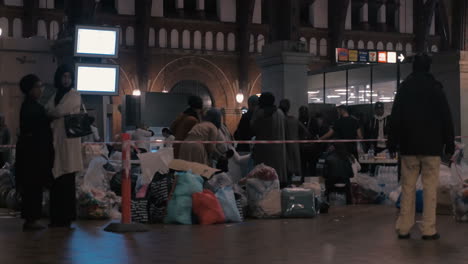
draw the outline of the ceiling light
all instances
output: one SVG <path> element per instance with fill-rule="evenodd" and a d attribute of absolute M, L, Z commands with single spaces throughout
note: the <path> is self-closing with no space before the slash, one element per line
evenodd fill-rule
<path fill-rule="evenodd" d="M 141 91 L 139 89 L 135 89 L 134 91 L 133 89 L 132 95 L 135 96 L 141 96 Z"/>
<path fill-rule="evenodd" d="M 348 90 L 344 89 L 335 89 L 335 92 L 345 92 Z"/>
<path fill-rule="evenodd" d="M 331 95 L 327 96 L 327 98 L 339 98 L 342 96 L 338 95 Z"/>
<path fill-rule="evenodd" d="M 241 104 L 244 100 L 244 95 L 240 92 L 236 95 L 236 99 L 237 103 Z"/>
<path fill-rule="evenodd" d="M 321 92 L 318 90 L 314 91 L 308 91 L 308 94 L 317 94 Z"/>

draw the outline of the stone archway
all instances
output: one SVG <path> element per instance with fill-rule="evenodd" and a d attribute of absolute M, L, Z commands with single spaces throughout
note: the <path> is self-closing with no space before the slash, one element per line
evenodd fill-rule
<path fill-rule="evenodd" d="M 198 96 L 202 98 L 204 107 L 211 107 L 215 105 L 215 102 L 210 92 L 206 86 L 206 85 L 197 81 L 189 80 L 184 80 L 179 82 L 167 92 L 181 94 L 185 94 L 194 95 Z"/>
<path fill-rule="evenodd" d="M 186 80 L 191 80 L 203 83 L 207 87 L 215 102 L 215 107 L 223 107 L 227 109 L 233 109 L 236 107 L 235 92 L 230 80 L 229 79 L 223 70 L 211 61 L 201 57 L 193 56 L 188 56 L 176 59 L 166 64 L 159 72 L 153 80 L 149 88 L 149 92 L 160 92 L 164 89 L 170 89 L 180 82 Z"/>

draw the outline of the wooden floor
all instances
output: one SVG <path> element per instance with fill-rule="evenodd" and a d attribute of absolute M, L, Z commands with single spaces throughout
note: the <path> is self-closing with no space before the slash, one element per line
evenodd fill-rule
<path fill-rule="evenodd" d="M 21 219 L 0 219 L 0 264 L 33 263 L 70 263 L 89 264 L 126 263 L 264 263 L 272 264 L 281 263 L 300 263 L 375 264 L 400 263 L 449 264 L 468 263 L 468 224 L 456 224 L 450 216 L 439 217 L 439 230 L 442 236 L 440 241 L 421 241 L 419 231 L 414 231 L 412 240 L 404 241 L 397 240 L 393 229 L 396 211 L 392 208 L 383 206 L 359 206 L 331 210 L 330 214 L 318 216 L 314 219 L 298 219 L 258 220 L 237 224 L 230 224 L 211 226 L 179 226 L 153 225 L 150 232 L 129 234 L 125 235 L 103 232 L 106 222 L 90 221 L 81 221 L 75 224 L 76 229 L 72 231 L 62 230 L 47 230 L 35 233 L 21 232 Z"/>

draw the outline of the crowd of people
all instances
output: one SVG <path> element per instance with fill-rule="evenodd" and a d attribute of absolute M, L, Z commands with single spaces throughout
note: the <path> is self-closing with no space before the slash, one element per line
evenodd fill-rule
<path fill-rule="evenodd" d="M 346 105 L 337 106 L 338 119 L 330 125 L 323 113 L 310 114 L 308 106 L 300 106 L 297 117 L 290 112 L 291 102 L 287 99 L 277 100 L 272 93 L 264 92 L 261 96 L 253 95 L 248 100 L 248 110 L 242 116 L 235 133 L 231 134 L 226 125 L 225 110 L 215 108 L 203 109 L 203 100 L 197 96 L 189 96 L 187 109 L 177 117 L 170 127 L 163 129 L 164 147 L 173 147 L 175 158 L 201 163 L 227 171 L 229 158 L 250 153 L 251 166 L 264 164 L 275 169 L 282 187 L 290 186 L 294 176 L 316 175 L 316 164 L 321 156 L 326 153 L 327 170 L 324 174 L 328 194 L 340 183 L 348 187 L 354 174 L 353 166 L 362 151 L 368 148 L 377 153 L 387 150 L 391 158 L 398 150 L 401 155 L 402 181 L 402 199 L 400 216 L 396 228 L 400 238 L 408 238 L 410 230 L 414 224 L 414 205 L 416 182 L 421 172 L 424 186 L 424 214 L 423 233 L 426 239 L 437 239 L 438 235 L 435 226 L 435 200 L 439 166 L 442 154 L 451 155 L 454 151 L 454 133 L 450 110 L 441 84 L 429 73 L 431 62 L 427 55 L 415 56 L 412 74 L 402 83 L 395 100 L 391 116 L 385 113 L 385 104 L 378 102 L 374 105 L 374 115 L 367 123 L 362 115 L 353 116 Z M 25 220 L 24 230 L 35 230 L 44 228 L 38 221 L 42 215 L 42 197 L 44 188 L 50 188 L 50 227 L 69 227 L 76 217 L 75 174 L 83 170 L 81 139 L 67 136 L 64 116 L 80 113 L 82 103 L 80 94 L 74 89 L 74 73 L 71 67 L 63 65 L 57 69 L 54 79 L 56 93 L 45 106 L 39 103 L 43 90 L 43 84 L 37 76 L 31 74 L 21 78 L 20 87 L 24 97 L 20 113 L 20 131 L 17 143 L 16 160 L 16 185 L 22 197 L 22 216 Z M 342 139 L 352 140 L 365 138 L 378 140 L 371 144 L 358 146 L 356 142 L 327 144 L 292 144 L 288 143 L 270 144 L 192 143 L 188 144 L 172 143 L 172 141 L 202 141 L 265 140 L 269 141 Z M 148 140 L 155 134 L 142 123 L 133 135 L 138 152 L 150 151 Z M 0 115 L 0 145 L 8 145 L 11 141 L 10 133 L 6 126 L 4 117 Z M 86 140 L 93 142 L 100 140 L 97 128 L 92 126 L 92 133 Z M 0 148 L 0 168 L 8 159 L 9 151 Z M 349 204 L 351 195 L 347 190 L 346 195 Z"/>

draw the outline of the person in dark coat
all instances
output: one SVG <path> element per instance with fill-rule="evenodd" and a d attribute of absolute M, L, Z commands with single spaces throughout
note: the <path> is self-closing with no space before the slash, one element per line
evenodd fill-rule
<path fill-rule="evenodd" d="M 428 240 L 440 239 L 436 227 L 437 190 L 439 182 L 441 156 L 445 155 L 452 157 L 455 147 L 454 128 L 450 108 L 441 83 L 436 80 L 430 72 L 431 59 L 426 53 L 415 56 L 413 66 L 413 72 L 401 85 L 397 93 L 393 106 L 390 123 L 390 131 L 388 145 L 390 153 L 395 153 L 398 147 L 401 157 L 401 173 L 402 193 L 400 214 L 396 224 L 396 230 L 400 239 L 410 239 L 410 232 L 415 224 L 415 206 L 416 184 L 421 173 L 424 192 L 424 204 L 422 229 L 423 239 Z"/>
<path fill-rule="evenodd" d="M 253 136 L 253 132 L 251 127 L 250 122 L 254 113 L 258 106 L 258 97 L 257 95 L 253 95 L 249 97 L 248 102 L 248 109 L 247 113 L 243 114 L 240 121 L 237 129 L 234 134 L 234 138 L 237 140 L 251 140 Z M 238 152 L 250 152 L 250 148 L 249 144 L 238 144 L 237 149 Z"/>
<path fill-rule="evenodd" d="M 259 109 L 256 110 L 251 121 L 251 125 L 257 140 L 268 140 L 285 141 L 285 116 L 275 105 L 275 96 L 271 93 L 267 92 L 262 94 L 259 100 Z M 252 156 L 255 165 L 262 164 L 262 163 L 275 169 L 279 178 L 281 187 L 285 187 L 288 185 L 287 168 L 286 148 L 285 144 L 256 144 L 253 149 Z"/>
<path fill-rule="evenodd" d="M 324 176 L 325 180 L 326 191 L 325 194 L 328 199 L 331 192 L 344 192 L 346 195 L 347 204 L 352 204 L 351 185 L 350 178 L 354 177 L 354 173 L 352 168 L 352 164 L 355 160 L 353 156 L 347 151 L 347 146 L 343 143 L 338 143 L 334 145 L 334 150 L 327 156 L 326 160 L 326 164 Z"/>
<path fill-rule="evenodd" d="M 18 190 L 22 197 L 22 203 L 21 214 L 25 221 L 23 226 L 24 230 L 36 230 L 46 228 L 38 223 L 42 213 L 42 199 L 43 189 L 52 182 L 52 170 L 54 159 L 54 153 L 52 133 L 50 122 L 45 109 L 38 101 L 42 94 L 42 81 L 36 76 L 31 74 L 22 78 L 20 82 L 20 88 L 25 97 L 21 107 L 20 116 L 20 132 L 17 144 L 16 161 L 16 182 Z"/>

